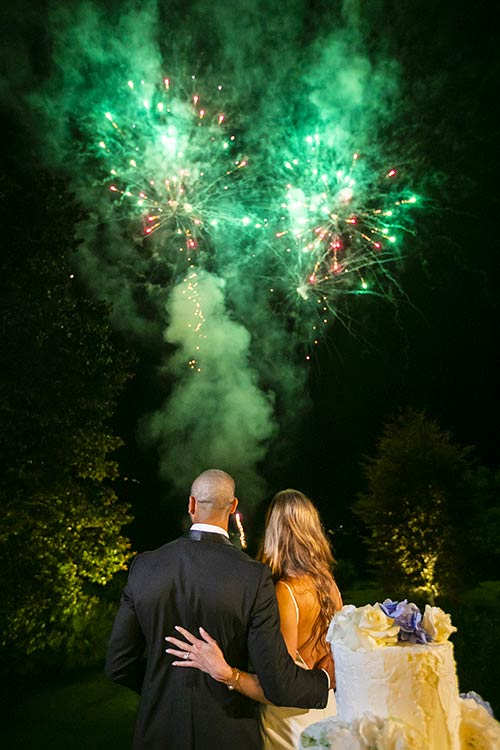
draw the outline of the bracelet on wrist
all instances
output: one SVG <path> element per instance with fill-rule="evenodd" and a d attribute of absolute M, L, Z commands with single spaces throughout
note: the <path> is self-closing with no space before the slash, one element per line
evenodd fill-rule
<path fill-rule="evenodd" d="M 227 683 L 226 684 L 228 689 L 232 691 L 233 690 L 235 690 L 239 683 L 240 674 L 241 674 L 239 670 L 236 668 L 232 668 L 232 673 L 231 682 Z"/>

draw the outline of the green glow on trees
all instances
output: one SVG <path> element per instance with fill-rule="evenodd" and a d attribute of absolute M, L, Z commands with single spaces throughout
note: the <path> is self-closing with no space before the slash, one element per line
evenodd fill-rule
<path fill-rule="evenodd" d="M 431 603 L 438 597 L 452 594 L 464 586 L 471 574 L 465 546 L 467 531 L 477 522 L 481 498 L 477 483 L 477 475 L 471 449 L 458 446 L 446 431 L 424 414 L 410 410 L 386 424 L 374 455 L 365 461 L 366 489 L 354 504 L 354 511 L 366 526 L 371 563 L 389 596 L 414 597 Z"/>

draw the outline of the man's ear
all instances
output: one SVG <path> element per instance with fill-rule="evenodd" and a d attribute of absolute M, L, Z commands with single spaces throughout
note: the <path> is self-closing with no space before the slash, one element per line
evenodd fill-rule
<path fill-rule="evenodd" d="M 238 499 L 235 497 L 232 502 L 231 506 L 230 507 L 230 515 L 233 515 L 236 511 L 238 504 Z"/>
<path fill-rule="evenodd" d="M 189 496 L 188 507 L 188 513 L 191 517 L 195 514 L 196 510 L 196 500 L 194 496 Z"/>

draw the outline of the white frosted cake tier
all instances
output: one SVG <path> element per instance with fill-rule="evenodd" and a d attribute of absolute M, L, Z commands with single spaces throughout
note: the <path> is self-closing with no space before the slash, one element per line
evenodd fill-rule
<path fill-rule="evenodd" d="M 458 696 L 458 688 L 452 643 L 447 642 L 423 645 L 401 644 L 376 648 L 369 651 L 361 650 L 353 651 L 340 642 L 331 644 L 335 662 L 337 710 L 339 719 L 349 722 L 367 712 L 383 718 L 396 718 L 408 723 L 425 737 L 425 750 L 459 750 L 460 707 Z"/>

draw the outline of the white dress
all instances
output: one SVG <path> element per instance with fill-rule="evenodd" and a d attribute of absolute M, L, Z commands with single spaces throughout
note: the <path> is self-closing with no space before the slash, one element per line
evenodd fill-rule
<path fill-rule="evenodd" d="M 260 724 L 264 750 L 300 750 L 300 734 L 309 725 L 336 715 L 336 707 L 334 691 L 330 689 L 327 706 L 323 709 L 308 709 L 281 707 L 270 705 L 263 705 L 261 709 Z M 299 609 L 291 587 L 282 581 L 288 589 L 295 605 L 297 616 L 297 625 L 299 620 Z M 309 669 L 297 650 L 295 663 L 305 669 Z"/>

